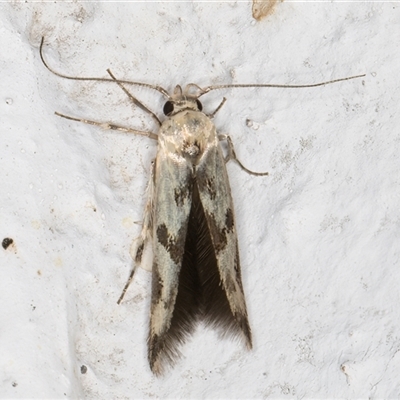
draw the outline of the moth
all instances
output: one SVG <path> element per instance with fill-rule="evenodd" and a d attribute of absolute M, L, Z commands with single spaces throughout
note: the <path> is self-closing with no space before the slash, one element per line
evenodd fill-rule
<path fill-rule="evenodd" d="M 159 126 L 158 134 L 140 131 L 122 126 L 71 117 L 55 112 L 61 117 L 110 129 L 142 135 L 158 141 L 157 154 L 152 164 L 148 189 L 148 198 L 144 214 L 142 230 L 133 252 L 134 264 L 140 264 L 146 248 L 151 247 L 153 256 L 152 267 L 152 287 L 149 334 L 148 339 L 148 358 L 151 370 L 157 375 L 162 374 L 168 364 L 173 364 L 181 355 L 180 348 L 200 320 L 216 328 L 225 336 L 236 336 L 251 350 L 252 339 L 242 282 L 234 208 L 226 166 L 227 161 L 233 160 L 244 170 L 250 174 L 262 176 L 269 173 L 259 173 L 248 170 L 237 158 L 232 141 L 228 135 L 219 135 L 211 119 L 225 102 L 225 98 L 212 114 L 204 114 L 199 98 L 213 90 L 226 88 L 273 87 L 295 88 L 319 86 L 365 76 L 361 75 L 308 85 L 240 84 L 212 86 L 202 88 L 194 84 L 189 84 L 183 89 L 178 84 L 171 95 L 162 87 L 144 83 L 119 80 L 107 69 L 111 78 L 80 78 L 63 75 L 51 69 L 45 61 L 42 53 L 44 38 L 41 39 L 40 54 L 43 63 L 52 73 L 67 79 L 100 81 L 117 83 L 125 92 L 134 104 L 150 114 Z M 126 84 L 150 88 L 159 92 L 167 99 L 163 108 L 165 119 L 161 122 L 157 116 L 126 90 Z M 133 277 L 134 267 L 117 303 L 121 302 Z M 226 141 L 228 150 L 225 156 L 220 141 Z"/>

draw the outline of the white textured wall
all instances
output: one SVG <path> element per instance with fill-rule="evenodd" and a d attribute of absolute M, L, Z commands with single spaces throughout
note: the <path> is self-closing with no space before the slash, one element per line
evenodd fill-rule
<path fill-rule="evenodd" d="M 2 398 L 290 398 L 396 398 L 400 397 L 399 232 L 399 150 L 400 146 L 399 77 L 400 9 L 396 3 L 336 3 L 278 2 L 274 14 L 258 23 L 251 18 L 251 2 L 203 3 L 176 2 L 166 3 L 30 3 L 16 2 L 0 4 L 0 172 L 0 238 L 13 237 L 15 245 L 0 251 L 0 391 Z M 60 72 L 80 76 L 105 76 L 109 66 L 117 77 L 158 84 L 170 90 L 177 84 L 268 83 L 307 84 L 366 72 L 366 78 L 313 89 L 251 89 L 218 91 L 203 99 L 205 110 L 213 110 L 224 95 L 229 100 L 214 120 L 219 132 L 231 134 L 239 156 L 250 169 L 271 171 L 269 177 L 248 176 L 234 164 L 228 166 L 238 222 L 243 279 L 254 338 L 254 351 L 248 352 L 235 343 L 219 339 L 214 332 L 200 328 L 183 349 L 185 357 L 163 379 L 152 377 L 147 363 L 146 348 L 150 286 L 150 273 L 139 270 L 122 306 L 115 304 L 131 268 L 129 245 L 139 232 L 150 163 L 157 146 L 149 139 L 116 133 L 58 118 L 53 111 L 150 130 L 156 128 L 149 117 L 131 106 L 117 85 L 66 81 L 47 72 L 39 58 L 38 47 L 42 34 L 46 37 L 45 55 L 52 66 Z M 163 99 L 147 89 L 137 88 L 131 91 L 161 116 Z"/>

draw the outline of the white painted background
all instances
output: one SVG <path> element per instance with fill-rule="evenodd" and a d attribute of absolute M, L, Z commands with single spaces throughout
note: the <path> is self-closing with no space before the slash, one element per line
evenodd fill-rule
<path fill-rule="evenodd" d="M 399 156 L 400 143 L 399 80 L 400 9 L 397 3 L 349 2 L 279 2 L 273 15 L 257 23 L 251 16 L 251 2 L 226 2 L 120 3 L 116 2 L 32 3 L 17 2 L 0 4 L 0 172 L 0 239 L 11 237 L 16 245 L 0 250 L 0 397 L 5 398 L 80 398 L 103 399 L 148 398 L 394 398 L 400 397 L 400 381 Z M 177 84 L 268 83 L 307 84 L 366 72 L 366 78 L 313 89 L 242 89 L 219 91 L 202 98 L 206 112 L 214 109 L 224 95 L 229 100 L 214 119 L 218 131 L 232 135 L 239 156 L 249 169 L 270 171 L 270 177 L 248 176 L 234 164 L 228 165 L 238 224 L 244 286 L 254 338 L 254 349 L 249 353 L 236 343 L 220 340 L 214 332 L 200 328 L 183 349 L 184 357 L 163 379 L 152 377 L 147 363 L 146 342 L 149 313 L 150 274 L 140 268 L 122 306 L 116 303 L 131 268 L 130 243 L 139 233 L 150 162 L 157 146 L 149 139 L 102 130 L 56 117 L 53 111 L 150 130 L 156 128 L 148 116 L 133 108 L 117 85 L 66 81 L 51 74 L 41 64 L 38 48 L 42 34 L 46 37 L 45 54 L 49 63 L 60 72 L 80 76 L 105 76 L 109 66 L 117 77 L 158 84 L 170 90 Z M 164 99 L 143 87 L 131 91 L 160 115 Z"/>

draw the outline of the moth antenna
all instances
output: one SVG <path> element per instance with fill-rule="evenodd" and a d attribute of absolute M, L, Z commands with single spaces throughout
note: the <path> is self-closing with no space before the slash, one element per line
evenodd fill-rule
<path fill-rule="evenodd" d="M 42 62 L 47 69 L 55 75 L 66 79 L 82 81 L 88 81 L 111 82 L 115 82 L 123 84 L 135 85 L 149 88 L 155 90 L 159 92 L 167 98 L 170 99 L 168 92 L 163 88 L 157 85 L 153 85 L 140 82 L 131 81 L 125 80 L 118 80 L 106 78 L 86 77 L 75 77 L 62 74 L 54 70 L 48 65 L 43 56 L 43 51 L 44 37 L 42 37 L 40 45 L 40 57 Z"/>
<path fill-rule="evenodd" d="M 112 73 L 110 69 L 106 69 L 108 73 L 112 78 L 120 87 L 127 95 L 134 105 L 135 105 L 143 111 L 144 111 L 151 115 L 153 119 L 155 119 L 158 125 L 161 126 L 162 124 L 158 117 L 146 106 L 140 101 L 131 94 L 123 85 L 120 81 L 118 81 Z"/>
<path fill-rule="evenodd" d="M 293 85 L 279 84 L 239 84 L 217 85 L 209 86 L 203 89 L 201 89 L 202 93 L 197 97 L 200 97 L 205 94 L 213 90 L 217 90 L 227 88 L 310 88 L 315 87 L 322 86 L 339 82 L 364 77 L 367 75 L 365 73 L 360 75 L 352 76 L 318 83 L 312 84 Z M 188 84 L 191 86 L 196 86 L 198 85 L 192 84 Z"/>

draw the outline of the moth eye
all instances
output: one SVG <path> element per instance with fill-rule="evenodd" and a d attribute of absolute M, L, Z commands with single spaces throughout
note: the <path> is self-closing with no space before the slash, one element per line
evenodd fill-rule
<path fill-rule="evenodd" d="M 202 111 L 203 107 L 202 108 L 202 103 L 198 100 L 196 100 L 196 103 L 199 111 Z"/>
<path fill-rule="evenodd" d="M 171 101 L 167 101 L 164 106 L 163 110 L 164 114 L 168 116 L 169 115 L 173 112 L 174 108 L 174 106 L 172 102 Z"/>

